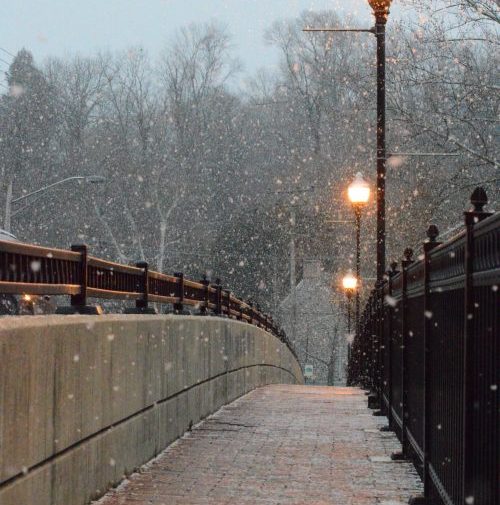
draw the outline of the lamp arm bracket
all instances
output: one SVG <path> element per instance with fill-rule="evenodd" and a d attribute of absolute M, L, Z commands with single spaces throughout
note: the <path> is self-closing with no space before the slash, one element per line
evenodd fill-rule
<path fill-rule="evenodd" d="M 305 28 L 301 30 L 304 32 L 317 32 L 340 33 L 352 32 L 357 33 L 371 33 L 376 35 L 376 26 L 368 29 L 347 28 L 343 29 L 339 28 L 330 28 L 326 27 L 324 28 Z"/>

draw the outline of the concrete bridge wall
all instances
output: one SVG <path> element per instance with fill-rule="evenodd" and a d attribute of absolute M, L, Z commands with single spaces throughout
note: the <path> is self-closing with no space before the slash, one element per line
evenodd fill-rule
<path fill-rule="evenodd" d="M 293 355 L 283 343 L 269 333 L 248 324 L 215 317 L 110 315 L 106 316 L 49 316 L 0 319 L 0 505 L 83 505 L 98 497 L 141 465 L 151 459 L 201 419 L 254 388 L 271 383 L 303 383 L 302 373 Z"/>

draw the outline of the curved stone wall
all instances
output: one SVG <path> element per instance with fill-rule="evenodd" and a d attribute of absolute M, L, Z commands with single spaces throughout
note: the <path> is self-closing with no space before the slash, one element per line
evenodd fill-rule
<path fill-rule="evenodd" d="M 267 332 L 248 324 L 222 318 L 191 316 L 111 315 L 107 316 L 45 316 L 0 319 L 0 505 L 83 505 L 98 497 L 140 466 L 151 459 L 201 419 L 254 388 L 271 383 L 303 383 L 300 366 L 285 344 Z"/>

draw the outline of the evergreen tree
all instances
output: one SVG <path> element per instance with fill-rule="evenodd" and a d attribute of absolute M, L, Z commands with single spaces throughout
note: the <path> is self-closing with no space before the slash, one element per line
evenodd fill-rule
<path fill-rule="evenodd" d="M 55 97 L 43 74 L 35 65 L 31 53 L 23 48 L 15 57 L 7 73 L 7 81 L 10 92 L 0 98 L 0 170 L 2 206 L 4 210 L 4 226 L 9 227 L 10 200 L 14 190 L 16 195 L 31 191 L 39 187 L 41 181 L 49 179 L 55 152 L 53 143 L 56 126 L 56 114 Z M 37 212 L 30 208 L 32 220 Z"/>

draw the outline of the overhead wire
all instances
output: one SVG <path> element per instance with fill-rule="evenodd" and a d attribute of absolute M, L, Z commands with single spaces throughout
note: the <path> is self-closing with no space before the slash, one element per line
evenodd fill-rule
<path fill-rule="evenodd" d="M 1 47 L 0 46 L 0 50 L 12 57 L 14 58 L 16 56 L 5 49 Z"/>
<path fill-rule="evenodd" d="M 0 80 L 0 86 L 8 91 L 10 91 L 10 90 L 9 86 Z M 0 61 L 10 66 L 10 63 L 5 60 L 1 58 L 0 57 Z M 2 72 L 5 76 L 7 72 L 7 71 L 0 68 L 0 75 Z"/>

